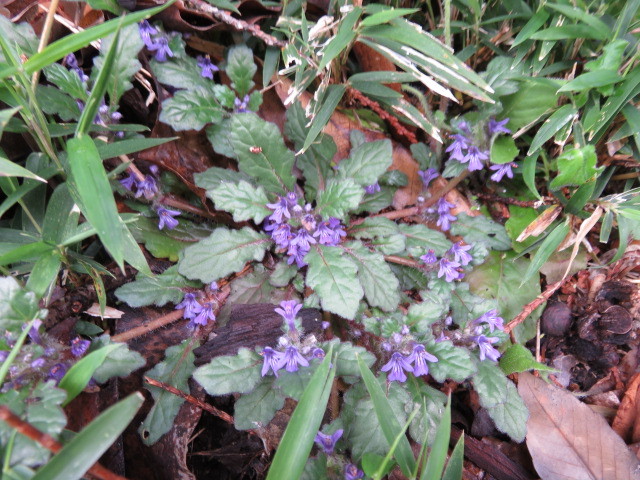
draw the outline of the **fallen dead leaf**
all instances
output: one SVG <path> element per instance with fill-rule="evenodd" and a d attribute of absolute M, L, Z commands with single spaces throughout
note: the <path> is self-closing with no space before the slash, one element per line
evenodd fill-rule
<path fill-rule="evenodd" d="M 99 304 L 93 303 L 88 309 L 83 312 L 87 314 L 96 317 L 109 318 L 113 319 L 117 319 L 121 318 L 125 313 L 112 307 L 105 307 L 104 314 L 101 314 Z"/>
<path fill-rule="evenodd" d="M 627 480 L 640 478 L 640 463 L 637 458 L 602 417 L 569 393 L 527 373 L 519 374 L 519 383 L 518 390 L 530 412 L 527 428 L 526 442 L 538 474 L 544 480 Z"/>
<path fill-rule="evenodd" d="M 613 430 L 622 438 L 626 441 L 631 440 L 631 435 L 637 415 L 638 393 L 640 386 L 640 373 L 636 373 L 631 379 L 628 385 L 612 425 Z"/>

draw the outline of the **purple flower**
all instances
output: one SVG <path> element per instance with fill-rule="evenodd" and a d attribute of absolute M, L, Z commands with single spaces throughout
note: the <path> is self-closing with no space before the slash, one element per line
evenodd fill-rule
<path fill-rule="evenodd" d="M 509 178 L 513 178 L 512 167 L 516 167 L 516 163 L 507 163 L 503 164 L 499 164 L 490 166 L 490 170 L 496 171 L 490 178 L 496 182 L 500 182 L 505 175 Z"/>
<path fill-rule="evenodd" d="M 322 222 L 314 234 L 314 237 L 319 237 L 318 243 L 329 246 L 337 246 L 346 235 L 346 230 L 345 232 L 344 227 L 340 222 L 340 220 L 334 217 L 330 217 L 328 222 Z"/>
<path fill-rule="evenodd" d="M 90 345 L 90 340 L 84 340 L 79 336 L 73 339 L 72 339 L 70 343 L 71 347 L 71 354 L 76 357 L 80 357 L 84 355 L 88 349 Z"/>
<path fill-rule="evenodd" d="M 429 187 L 430 182 L 439 176 L 438 171 L 432 168 L 430 168 L 424 171 L 418 171 L 418 174 L 421 178 L 423 182 L 425 188 Z"/>
<path fill-rule="evenodd" d="M 460 272 L 457 271 L 457 268 L 461 266 L 460 264 L 454 261 L 451 261 L 445 258 L 442 258 L 439 263 L 439 270 L 437 275 L 439 279 L 444 275 L 447 282 L 451 282 L 460 278 L 461 278 Z"/>
<path fill-rule="evenodd" d="M 137 190 L 135 194 L 135 198 L 139 198 L 140 196 L 144 196 L 147 200 L 151 200 L 158 192 L 158 189 L 156 181 L 154 177 L 150 175 L 146 175 L 144 180 L 137 182 Z"/>
<path fill-rule="evenodd" d="M 469 162 L 468 168 L 470 172 L 471 171 L 482 170 L 484 165 L 483 161 L 489 158 L 488 151 L 482 151 L 474 145 L 470 146 L 467 154 L 462 161 L 463 164 Z"/>
<path fill-rule="evenodd" d="M 332 455 L 334 450 L 335 445 L 342 435 L 343 433 L 343 429 L 337 429 L 332 435 L 328 435 L 321 432 L 318 432 L 315 438 L 315 443 L 323 450 L 326 455 Z"/>
<path fill-rule="evenodd" d="M 435 340 L 436 343 L 439 343 L 443 341 L 449 340 L 449 337 L 445 335 L 444 330 Z"/>
<path fill-rule="evenodd" d="M 436 224 L 440 228 L 444 231 L 449 231 L 452 222 L 457 220 L 456 216 L 451 214 L 450 211 L 454 206 L 443 197 L 438 200 L 437 205 L 438 218 Z"/>
<path fill-rule="evenodd" d="M 278 225 L 277 223 L 273 223 L 265 228 L 266 231 L 272 230 L 271 236 L 274 241 L 279 248 L 289 248 L 290 241 L 293 236 L 291 232 L 291 227 L 286 223 Z"/>
<path fill-rule="evenodd" d="M 325 356 L 326 355 L 324 350 L 322 348 L 318 347 L 317 347 L 312 350 L 310 358 L 314 358 L 323 359 Z"/>
<path fill-rule="evenodd" d="M 305 366 L 309 366 L 309 362 L 299 353 L 298 349 L 294 346 L 288 346 L 285 351 L 282 362 L 283 362 L 283 365 L 288 372 L 294 372 L 298 370 L 298 365 Z"/>
<path fill-rule="evenodd" d="M 296 235 L 290 242 L 290 246 L 295 246 L 302 250 L 306 250 L 305 255 L 310 249 L 312 244 L 316 244 L 317 242 L 315 238 L 308 233 L 306 229 L 302 228 L 298 230 Z"/>
<path fill-rule="evenodd" d="M 480 352 L 479 355 L 481 362 L 487 358 L 493 361 L 497 361 L 501 354 L 491 345 L 499 341 L 499 339 L 495 337 L 487 337 L 484 335 L 474 336 L 473 339 L 478 344 Z"/>
<path fill-rule="evenodd" d="M 31 362 L 30 365 L 31 368 L 36 369 L 42 368 L 45 364 L 46 363 L 44 358 L 40 357 Z"/>
<path fill-rule="evenodd" d="M 295 260 L 295 262 L 298 268 L 302 268 L 308 264 L 304 261 L 304 258 L 309 251 L 295 245 L 290 245 L 287 251 L 288 258 L 287 262 L 290 266 Z"/>
<path fill-rule="evenodd" d="M 381 188 L 378 182 L 375 182 L 374 184 L 366 186 L 364 189 L 366 194 L 371 195 L 373 194 L 381 191 Z"/>
<path fill-rule="evenodd" d="M 40 335 L 39 330 L 40 326 L 42 326 L 42 320 L 36 319 L 33 323 L 28 333 L 29 338 L 30 338 L 32 343 L 42 345 L 42 339 Z M 21 328 L 26 328 L 27 323 Z"/>
<path fill-rule="evenodd" d="M 303 305 L 295 300 L 290 300 L 288 301 L 283 301 L 279 304 L 281 308 L 275 308 L 275 312 L 282 316 L 285 321 L 289 324 L 290 328 L 294 329 L 294 323 L 296 316 L 301 309 Z"/>
<path fill-rule="evenodd" d="M 388 376 L 388 381 L 394 381 L 405 382 L 407 378 L 404 371 L 412 372 L 413 368 L 402 354 L 398 352 L 394 352 L 389 362 L 380 369 L 385 372 L 392 371 Z"/>
<path fill-rule="evenodd" d="M 210 291 L 214 292 L 219 290 L 219 286 L 217 282 L 215 281 L 214 281 L 210 283 L 209 287 Z"/>
<path fill-rule="evenodd" d="M 155 35 L 158 34 L 158 30 L 150 24 L 147 20 L 143 20 L 138 24 L 139 28 L 139 33 L 141 38 L 148 49 L 153 50 L 155 45 L 152 39 L 151 40 L 151 35 Z"/>
<path fill-rule="evenodd" d="M 206 326 L 209 320 L 213 321 L 217 320 L 215 314 L 213 311 L 213 306 L 211 302 L 206 302 L 201 308 L 200 312 L 196 316 L 192 318 L 190 324 L 195 327 L 197 325 Z"/>
<path fill-rule="evenodd" d="M 437 357 L 427 352 L 423 344 L 417 344 L 413 346 L 413 351 L 407 358 L 407 362 L 414 364 L 413 369 L 413 374 L 416 376 L 427 375 L 429 371 L 428 366 L 426 362 L 438 362 Z"/>
<path fill-rule="evenodd" d="M 248 104 L 250 100 L 250 99 L 249 95 L 245 95 L 243 99 L 241 101 L 239 98 L 235 98 L 234 103 L 234 109 L 236 113 L 246 113 L 250 111 L 248 108 Z"/>
<path fill-rule="evenodd" d="M 499 317 L 496 309 L 492 309 L 485 313 L 480 317 L 474 320 L 473 323 L 474 325 L 478 325 L 485 322 L 488 326 L 491 333 L 496 329 L 501 330 L 505 329 L 503 323 L 504 322 L 503 318 Z"/>
<path fill-rule="evenodd" d="M 503 119 L 505 120 L 497 121 L 493 118 L 489 120 L 488 127 L 488 132 L 490 136 L 501 133 L 510 134 L 512 130 L 510 130 L 504 126 L 509 122 L 509 118 Z"/>
<path fill-rule="evenodd" d="M 174 57 L 174 55 L 169 46 L 169 42 L 166 36 L 163 35 L 155 39 L 155 40 L 151 45 L 147 45 L 150 51 L 154 51 L 156 61 L 160 62 L 164 62 L 167 60 L 167 56 Z"/>
<path fill-rule="evenodd" d="M 213 64 L 208 57 L 199 56 L 197 59 L 197 64 L 201 69 L 201 76 L 205 78 L 213 79 L 213 74 L 219 71 L 219 68 Z"/>
<path fill-rule="evenodd" d="M 263 366 L 260 374 L 264 377 L 268 372 L 270 368 L 276 377 L 278 376 L 277 372 L 283 365 L 284 353 L 274 350 L 270 347 L 264 347 L 262 353 L 264 360 Z"/>
<path fill-rule="evenodd" d="M 5 350 L 1 350 L 0 353 L 0 362 L 4 362 L 9 355 L 10 352 Z"/>
<path fill-rule="evenodd" d="M 364 478 L 364 472 L 355 465 L 350 463 L 345 466 L 344 471 L 344 480 L 358 480 Z"/>
<path fill-rule="evenodd" d="M 165 226 L 170 230 L 171 230 L 178 226 L 179 222 L 173 217 L 180 215 L 180 211 L 171 210 L 161 207 L 157 207 L 156 211 L 159 217 L 158 227 L 161 231 Z"/>
<path fill-rule="evenodd" d="M 420 257 L 420 261 L 421 260 L 426 264 L 431 264 L 437 262 L 437 258 L 435 254 L 434 250 L 428 250 L 428 252 Z"/>
<path fill-rule="evenodd" d="M 453 256 L 455 262 L 457 262 L 464 266 L 468 265 L 473 259 L 471 255 L 467 253 L 472 247 L 471 245 L 463 245 L 462 242 L 457 242 L 449 249 L 447 253 Z"/>
<path fill-rule="evenodd" d="M 465 120 L 460 120 L 457 125 L 457 127 L 458 129 L 466 134 L 470 134 L 471 133 L 471 129 L 469 123 Z"/>
<path fill-rule="evenodd" d="M 200 313 L 202 309 L 202 307 L 196 298 L 195 294 L 191 293 L 185 293 L 182 302 L 176 305 L 175 308 L 176 310 L 180 309 L 184 309 L 183 318 L 188 319 L 192 319 L 196 317 L 196 315 Z"/>
<path fill-rule="evenodd" d="M 447 153 L 451 153 L 450 158 L 457 160 L 463 163 L 467 162 L 464 160 L 465 156 L 463 150 L 467 150 L 469 147 L 470 140 L 463 135 L 459 134 L 454 134 L 452 137 L 454 140 L 450 146 L 446 150 Z"/>
<path fill-rule="evenodd" d="M 67 367 L 61 363 L 57 363 L 50 369 L 47 376 L 47 380 L 53 379 L 57 384 L 64 377 L 67 371 Z"/>
<path fill-rule="evenodd" d="M 289 210 L 290 203 L 287 197 L 279 197 L 277 202 L 272 204 L 266 204 L 267 208 L 275 211 L 269 216 L 269 220 L 270 220 L 280 225 L 284 221 L 283 217 L 286 217 L 287 219 L 291 218 L 291 214 Z"/>
<path fill-rule="evenodd" d="M 89 78 L 79 66 L 75 55 L 71 53 L 65 57 L 65 62 L 69 69 L 74 71 L 78 76 L 80 78 L 81 82 L 85 82 L 89 80 Z"/>

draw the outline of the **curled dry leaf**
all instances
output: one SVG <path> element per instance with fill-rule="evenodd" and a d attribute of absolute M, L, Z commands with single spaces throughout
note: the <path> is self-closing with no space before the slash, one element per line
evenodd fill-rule
<path fill-rule="evenodd" d="M 87 309 L 84 313 L 96 317 L 108 318 L 117 319 L 121 318 L 125 313 L 112 307 L 106 307 L 103 315 L 101 316 L 100 307 L 97 303 L 93 303 L 92 306 Z"/>
<path fill-rule="evenodd" d="M 571 394 L 527 373 L 519 374 L 518 390 L 530 412 L 527 427 L 526 443 L 532 457 L 537 472 L 543 480 L 628 480 L 640 478 L 640 463 L 623 441 L 607 423 L 601 415 L 597 414 Z"/>
<path fill-rule="evenodd" d="M 629 382 L 623 398 L 613 421 L 612 427 L 615 432 L 626 441 L 632 440 L 632 433 L 635 429 L 635 424 L 639 423 L 640 419 L 637 414 L 639 403 L 638 395 L 640 388 L 640 373 L 636 373 Z"/>
<path fill-rule="evenodd" d="M 538 236 L 556 219 L 562 210 L 562 206 L 553 206 L 548 208 L 527 226 L 518 237 L 515 241 L 522 242 L 530 236 Z"/>

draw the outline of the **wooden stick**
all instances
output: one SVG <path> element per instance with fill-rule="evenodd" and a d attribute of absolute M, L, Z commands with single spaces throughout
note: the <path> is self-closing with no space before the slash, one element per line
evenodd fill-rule
<path fill-rule="evenodd" d="M 2 420 L 19 433 L 33 440 L 53 453 L 57 453 L 64 447 L 48 434 L 42 432 L 20 418 L 8 409 L 7 405 L 0 405 L 0 420 Z M 97 463 L 96 463 L 88 469 L 88 473 L 102 480 L 125 480 L 127 479 L 114 473 Z"/>
<path fill-rule="evenodd" d="M 234 418 L 230 415 L 218 409 L 213 406 L 202 401 L 170 385 L 146 376 L 144 378 L 145 382 L 153 386 L 157 387 L 182 398 L 188 402 L 208 412 L 230 424 L 234 424 Z"/>

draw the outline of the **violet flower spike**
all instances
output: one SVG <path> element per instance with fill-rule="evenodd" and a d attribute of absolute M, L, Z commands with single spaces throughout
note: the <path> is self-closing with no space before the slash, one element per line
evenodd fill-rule
<path fill-rule="evenodd" d="M 426 362 L 438 362 L 438 358 L 426 351 L 425 346 L 421 344 L 416 344 L 413 348 L 413 352 L 407 357 L 407 361 L 414 364 L 413 369 L 413 374 L 416 376 L 426 375 L 430 372 Z"/>
<path fill-rule="evenodd" d="M 290 246 L 296 246 L 300 249 L 304 250 L 309 251 L 311 247 L 311 244 L 316 244 L 317 242 L 315 238 L 308 233 L 306 229 L 298 229 L 297 235 L 290 241 Z"/>
<path fill-rule="evenodd" d="M 90 340 L 85 340 L 80 337 L 75 337 L 77 338 L 72 339 L 70 343 L 71 347 L 71 354 L 75 357 L 80 357 L 84 355 L 88 349 L 90 345 Z"/>
<path fill-rule="evenodd" d="M 287 218 L 287 219 L 291 218 L 291 214 L 289 210 L 290 203 L 286 197 L 278 197 L 278 202 L 271 204 L 266 204 L 266 207 L 274 211 L 269 217 L 269 221 L 270 220 L 278 224 L 280 224 L 284 222 L 283 216 Z"/>
<path fill-rule="evenodd" d="M 445 258 L 442 258 L 439 263 L 439 270 L 437 275 L 439 279 L 444 276 L 447 282 L 452 282 L 460 278 L 461 278 L 460 273 L 456 269 L 462 265 L 454 261 L 451 261 Z"/>
<path fill-rule="evenodd" d="M 499 341 L 499 339 L 495 337 L 487 337 L 484 335 L 480 335 L 472 338 L 478 344 L 479 348 L 479 355 L 481 362 L 488 358 L 496 363 L 501 355 L 502 354 L 491 345 Z"/>
<path fill-rule="evenodd" d="M 473 321 L 473 325 L 478 325 L 482 323 L 486 323 L 491 333 L 495 330 L 504 330 L 504 322 L 503 318 L 498 316 L 498 313 L 496 309 L 492 309 L 485 313 L 481 316 Z"/>
<path fill-rule="evenodd" d="M 243 99 L 241 101 L 239 98 L 235 98 L 234 103 L 234 109 L 236 113 L 246 113 L 251 111 L 248 108 L 248 104 L 250 100 L 250 99 L 249 95 L 245 95 Z"/>
<path fill-rule="evenodd" d="M 469 163 L 468 167 L 469 171 L 483 170 L 484 165 L 483 161 L 489 158 L 488 151 L 482 151 L 474 145 L 470 146 L 467 154 L 464 158 L 462 162 L 465 163 Z"/>
<path fill-rule="evenodd" d="M 183 318 L 188 319 L 192 319 L 196 317 L 196 315 L 200 313 L 202 309 L 202 307 L 199 302 L 198 302 L 194 293 L 185 293 L 182 302 L 176 305 L 175 310 L 184 309 Z"/>
<path fill-rule="evenodd" d="M 309 362 L 299 353 L 298 349 L 294 346 L 288 346 L 285 351 L 282 361 L 285 370 L 289 372 L 293 372 L 298 371 L 299 365 L 304 366 L 309 366 Z"/>
<path fill-rule="evenodd" d="M 29 338 L 30 338 L 32 343 L 40 345 L 43 343 L 39 331 L 40 326 L 42 326 L 42 321 L 39 319 L 35 319 L 28 333 Z M 26 328 L 27 324 L 24 324 L 22 328 L 23 330 Z"/>
<path fill-rule="evenodd" d="M 141 38 L 148 49 L 152 50 L 155 45 L 150 36 L 158 34 L 158 30 L 150 24 L 147 20 L 142 20 L 138 25 L 139 29 L 139 33 Z"/>
<path fill-rule="evenodd" d="M 337 442 L 341 437 L 343 433 L 343 429 L 337 429 L 333 434 L 329 435 L 323 433 L 319 431 L 316 436 L 314 440 L 318 447 L 322 449 L 326 455 L 332 455 Z"/>
<path fill-rule="evenodd" d="M 309 251 L 296 245 L 290 245 L 287 251 L 288 258 L 287 262 L 290 266 L 295 260 L 295 262 L 298 268 L 302 268 L 308 264 L 304 261 L 304 258 Z"/>
<path fill-rule="evenodd" d="M 150 175 L 146 175 L 144 180 L 138 182 L 137 187 L 137 191 L 134 196 L 138 198 L 143 195 L 147 200 L 150 200 L 159 192 L 156 181 L 154 177 Z"/>
<path fill-rule="evenodd" d="M 193 318 L 191 320 L 190 324 L 193 326 L 198 325 L 202 326 L 206 326 L 209 321 L 215 321 L 216 319 L 215 313 L 213 311 L 213 304 L 207 301 L 201 308 L 200 312 Z"/>
<path fill-rule="evenodd" d="M 264 359 L 263 366 L 261 372 L 261 376 L 263 377 L 267 374 L 269 370 L 273 370 L 272 371 L 277 378 L 278 376 L 277 372 L 283 365 L 282 363 L 284 354 L 269 347 L 264 347 L 262 354 Z"/>
<path fill-rule="evenodd" d="M 167 59 L 167 57 L 175 57 L 169 46 L 169 40 L 165 35 L 158 37 L 152 45 L 148 47 L 150 51 L 154 51 L 155 60 L 159 62 L 165 62 Z"/>
<path fill-rule="evenodd" d="M 302 308 L 302 304 L 293 299 L 288 301 L 283 301 L 279 304 L 281 308 L 275 308 L 274 311 L 283 317 L 284 321 L 291 325 L 293 325 L 296 317 L 298 313 Z"/>
<path fill-rule="evenodd" d="M 428 252 L 420 257 L 420 261 L 421 260 L 426 264 L 430 264 L 435 263 L 437 262 L 437 258 L 435 254 L 434 250 L 428 250 Z"/>
<path fill-rule="evenodd" d="M 366 194 L 371 195 L 381 191 L 381 188 L 378 182 L 374 182 L 376 183 L 369 185 L 364 188 Z"/>
<path fill-rule="evenodd" d="M 389 362 L 380 369 L 385 372 L 392 371 L 388 376 L 388 381 L 394 381 L 405 382 L 407 378 L 404 371 L 412 372 L 413 368 L 402 354 L 398 352 L 394 352 Z"/>
<path fill-rule="evenodd" d="M 123 187 L 124 188 L 129 191 L 133 191 L 133 187 L 137 187 L 138 183 L 137 178 L 135 174 L 131 172 L 126 178 L 120 180 L 120 183 Z"/>
<path fill-rule="evenodd" d="M 67 367 L 61 363 L 57 363 L 50 369 L 47 376 L 47 380 L 53 379 L 57 385 L 60 381 L 65 375 L 67 371 Z"/>
<path fill-rule="evenodd" d="M 337 218 L 331 217 L 329 220 L 321 223 L 313 234 L 314 237 L 318 237 L 318 243 L 329 246 L 337 246 L 340 242 L 342 238 L 346 236 L 346 233 L 343 226 Z"/>
<path fill-rule="evenodd" d="M 454 261 L 459 263 L 463 266 L 467 265 L 474 259 L 471 255 L 467 253 L 473 247 L 470 245 L 463 245 L 462 242 L 457 242 L 449 249 L 447 253 L 453 256 Z"/>
<path fill-rule="evenodd" d="M 276 226 L 273 230 L 271 236 L 274 241 L 279 248 L 288 248 L 290 245 L 290 241 L 293 236 L 291 232 L 291 228 L 287 223 L 279 225 L 275 224 L 272 224 Z M 264 230 L 267 230 L 266 226 Z"/>
<path fill-rule="evenodd" d="M 207 57 L 198 56 L 197 59 L 197 64 L 201 69 L 201 76 L 205 78 L 214 79 L 213 74 L 219 71 L 219 68 L 211 62 L 211 60 Z"/>
<path fill-rule="evenodd" d="M 171 230 L 178 226 L 179 222 L 173 217 L 180 215 L 181 211 L 171 210 L 167 209 L 163 207 L 159 207 L 156 209 L 159 219 L 158 227 L 161 231 L 165 226 L 170 230 Z"/>
<path fill-rule="evenodd" d="M 451 137 L 455 140 L 445 151 L 450 154 L 450 158 L 454 159 L 462 163 L 466 163 L 465 158 L 465 153 L 462 151 L 469 149 L 469 144 L 470 140 L 463 135 L 459 134 L 455 134 Z"/>
<path fill-rule="evenodd" d="M 422 180 L 425 188 L 429 187 L 430 182 L 439 176 L 438 171 L 432 168 L 430 168 L 424 171 L 420 170 L 419 169 L 418 174 Z"/>
<path fill-rule="evenodd" d="M 357 467 L 356 465 L 352 464 L 347 464 L 344 469 L 344 480 L 361 480 L 364 476 L 364 472 Z"/>
<path fill-rule="evenodd" d="M 310 358 L 324 359 L 324 358 L 326 355 L 325 351 L 321 348 L 319 347 L 317 347 L 313 349 L 311 353 Z"/>
<path fill-rule="evenodd" d="M 488 132 L 491 137 L 495 134 L 499 134 L 502 133 L 506 134 L 510 134 L 512 130 L 510 130 L 504 126 L 509 122 L 509 118 L 506 118 L 500 121 L 497 121 L 493 118 L 489 120 L 488 127 Z"/>
<path fill-rule="evenodd" d="M 505 175 L 509 178 L 513 178 L 512 168 L 518 166 L 514 163 L 507 163 L 503 164 L 498 164 L 489 166 L 490 170 L 495 171 L 495 173 L 491 175 L 490 179 L 497 183 L 500 182 Z"/>
<path fill-rule="evenodd" d="M 456 216 L 451 214 L 450 212 L 454 205 L 450 203 L 443 197 L 438 200 L 436 205 L 438 214 L 439 215 L 437 220 L 436 225 L 444 231 L 448 231 L 450 228 L 452 222 L 457 220 Z"/>

